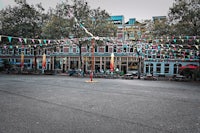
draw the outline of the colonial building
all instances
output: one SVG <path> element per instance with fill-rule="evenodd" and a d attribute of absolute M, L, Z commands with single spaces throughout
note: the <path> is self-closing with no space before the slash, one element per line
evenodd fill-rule
<path fill-rule="evenodd" d="M 106 71 L 110 69 L 110 65 L 111 53 L 114 53 L 114 65 L 120 72 L 127 73 L 132 71 L 136 71 L 140 68 L 142 73 L 146 74 L 149 73 L 156 75 L 163 74 L 167 76 L 170 76 L 179 72 L 179 67 L 189 64 L 199 65 L 199 36 L 168 36 L 156 38 L 146 33 L 145 24 L 139 22 L 134 18 L 129 19 L 129 21 L 125 23 L 124 20 L 124 15 L 119 16 L 112 16 L 111 19 L 118 27 L 117 38 L 102 37 L 95 41 L 94 54 L 93 55 L 92 49 L 91 38 L 78 38 L 58 40 L 50 40 L 28 39 L 28 40 L 15 37 L 1 36 L 0 54 L 0 58 L 4 59 L 8 59 L 10 63 L 20 66 L 21 62 L 21 53 L 25 54 L 24 55 L 24 69 L 34 69 L 35 67 L 40 70 L 42 67 L 42 55 L 46 53 L 46 63 L 45 70 L 59 70 L 64 72 L 73 69 L 83 69 L 86 71 L 90 71 L 92 67 L 92 59 L 94 55 L 94 57 L 94 64 L 95 72 L 102 70 Z M 82 51 L 80 59 L 80 48 L 73 42 L 78 41 L 84 41 L 87 40 L 88 44 L 82 46 L 81 51 Z M 20 41 L 20 45 L 15 45 L 11 43 L 11 39 Z M 98 45 L 98 40 L 104 41 L 104 45 Z M 81 67 L 81 59 L 83 64 Z M 156 18 L 153 19 L 157 20 Z"/>

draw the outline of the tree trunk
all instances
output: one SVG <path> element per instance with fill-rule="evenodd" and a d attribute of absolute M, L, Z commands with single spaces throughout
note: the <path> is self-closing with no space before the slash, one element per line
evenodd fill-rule
<path fill-rule="evenodd" d="M 82 44 L 79 44 L 79 52 L 80 64 L 81 69 L 83 72 L 83 68 L 82 57 L 82 51 L 81 47 L 82 49 Z"/>
<path fill-rule="evenodd" d="M 34 65 L 35 69 L 34 67 L 35 73 L 37 70 L 37 58 L 36 47 L 34 47 Z"/>
<path fill-rule="evenodd" d="M 141 69 L 141 60 L 139 56 L 138 58 L 138 79 L 140 79 Z"/>

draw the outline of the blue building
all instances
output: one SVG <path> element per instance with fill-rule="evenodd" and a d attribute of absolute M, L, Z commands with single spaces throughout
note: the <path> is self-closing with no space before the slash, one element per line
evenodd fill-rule
<path fill-rule="evenodd" d="M 123 15 L 116 16 L 111 16 L 111 20 L 118 26 L 117 38 L 112 38 L 106 37 L 100 39 L 112 40 L 111 42 L 106 42 L 104 46 L 99 46 L 95 47 L 94 57 L 94 61 L 95 71 L 97 72 L 100 70 L 110 70 L 110 65 L 111 53 L 114 53 L 114 65 L 116 69 L 124 73 L 128 73 L 133 71 L 137 71 L 140 69 L 143 74 L 152 73 L 150 74 L 156 75 L 163 74 L 167 76 L 172 76 L 172 75 L 180 72 L 180 67 L 190 64 L 199 65 L 199 44 L 200 36 L 168 36 L 156 38 L 150 35 L 145 34 L 146 25 L 137 21 L 135 18 L 131 18 L 126 23 Z M 57 46 L 53 51 L 47 48 L 40 49 L 40 43 L 35 47 L 27 45 L 14 48 L 16 49 L 11 48 L 9 44 L 5 44 L 1 45 L 0 50 L 0 58 L 4 59 L 8 59 L 12 64 L 20 65 L 21 56 L 22 51 L 24 54 L 24 64 L 29 68 L 33 68 L 42 69 L 42 56 L 44 52 L 46 55 L 46 70 L 50 70 L 67 71 L 70 69 L 79 69 L 81 68 L 80 64 L 79 47 L 75 44 L 73 42 L 78 40 L 71 41 L 71 39 L 65 39 L 63 40 L 56 40 L 56 43 L 60 41 L 60 46 Z M 91 60 L 91 46 L 82 46 L 82 62 L 84 65 L 84 69 L 87 71 L 91 70 L 92 63 Z M 44 42 L 43 39 L 39 41 Z M 37 54 L 35 57 L 35 51 Z"/>

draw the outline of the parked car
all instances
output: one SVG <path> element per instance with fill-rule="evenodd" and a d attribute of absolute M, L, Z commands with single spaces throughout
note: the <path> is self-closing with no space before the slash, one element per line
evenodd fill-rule
<path fill-rule="evenodd" d="M 70 69 L 72 70 L 68 70 L 69 77 L 70 76 L 81 74 L 81 70 L 79 69 Z"/>
<path fill-rule="evenodd" d="M 131 74 L 134 76 L 137 76 L 138 75 L 138 71 L 136 70 L 132 70 L 134 71 L 129 71 L 126 73 Z"/>

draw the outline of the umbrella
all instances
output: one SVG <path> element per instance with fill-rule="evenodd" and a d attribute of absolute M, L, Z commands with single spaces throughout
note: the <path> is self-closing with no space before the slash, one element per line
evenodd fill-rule
<path fill-rule="evenodd" d="M 193 69 L 191 70 L 196 69 L 198 68 L 198 66 L 190 64 L 185 66 L 180 67 L 181 70 L 186 69 Z"/>
<path fill-rule="evenodd" d="M 21 69 L 25 68 L 24 67 L 24 55 L 25 54 L 21 53 L 21 62 L 20 66 L 21 64 Z"/>
<path fill-rule="evenodd" d="M 43 54 L 42 64 L 42 68 L 45 69 L 46 65 L 46 56 L 47 55 Z"/>
<path fill-rule="evenodd" d="M 111 54 L 110 67 L 110 71 L 113 72 L 114 70 L 114 53 Z"/>

